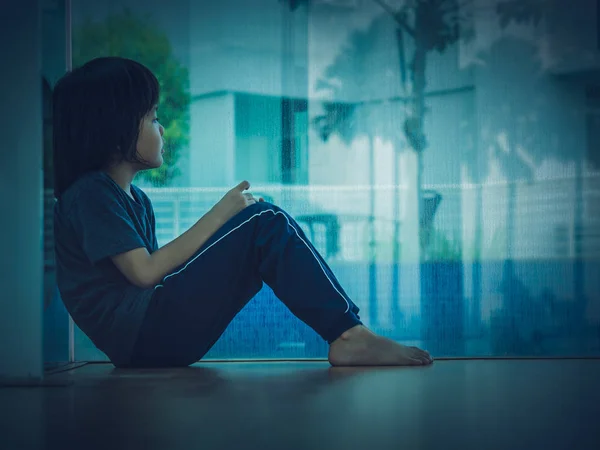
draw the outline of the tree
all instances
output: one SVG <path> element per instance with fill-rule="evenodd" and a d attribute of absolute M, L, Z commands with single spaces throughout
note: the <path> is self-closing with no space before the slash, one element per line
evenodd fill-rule
<path fill-rule="evenodd" d="M 430 199 L 423 193 L 423 153 L 428 147 L 424 125 L 424 119 L 427 112 L 426 97 L 427 64 L 429 55 L 435 52 L 442 53 L 462 39 L 468 41 L 474 38 L 473 17 L 475 0 L 372 0 L 382 8 L 382 15 L 387 14 L 394 20 L 400 73 L 404 91 L 408 100 L 406 117 L 397 130 L 387 132 L 393 140 L 402 134 L 417 157 L 417 173 L 416 192 L 418 200 L 416 206 L 419 219 L 418 235 L 420 246 L 420 261 L 423 262 L 428 245 L 435 206 L 431 201 L 439 202 L 441 196 L 435 195 Z M 354 32 L 350 37 L 348 44 L 326 71 L 323 79 L 319 80 L 319 86 L 339 91 L 339 83 L 329 83 L 329 79 L 335 80 L 343 73 L 360 72 L 365 65 L 362 59 L 370 50 L 368 43 L 377 33 L 377 29 L 382 23 L 376 19 L 367 30 Z M 325 141 L 332 133 L 336 133 L 346 142 L 351 142 L 357 130 L 353 123 L 355 109 L 353 104 L 333 103 L 325 105 L 325 113 L 313 121 Z M 495 3 L 496 14 L 502 27 L 506 27 L 512 22 L 537 24 L 541 19 L 545 0 L 500 0 Z M 399 263 L 399 230 L 397 225 L 394 231 L 394 262 Z M 307 5 L 309 0 L 287 0 L 292 11 L 302 5 Z M 398 288 L 397 271 L 394 271 L 392 283 L 393 299 L 397 296 Z M 412 83 L 405 83 L 407 71 Z M 395 208 L 400 201 L 396 192 Z M 475 245 L 480 245 L 482 239 L 478 238 Z M 394 184 L 398 184 L 396 170 Z M 372 283 L 376 282 L 376 277 L 372 276 Z M 482 212 L 478 209 L 479 221 Z M 394 321 L 398 312 L 393 312 Z M 412 40 L 412 46 L 405 45 Z M 475 252 L 481 251 L 476 247 Z"/>
<path fill-rule="evenodd" d="M 155 186 L 169 185 L 180 173 L 177 164 L 182 151 L 189 142 L 189 107 L 190 99 L 188 70 L 173 56 L 171 45 L 165 33 L 160 31 L 148 16 L 144 17 L 135 16 L 130 10 L 124 9 L 121 13 L 111 14 L 103 22 L 92 22 L 89 18 L 74 30 L 73 47 L 73 66 L 76 67 L 94 58 L 104 56 L 118 56 L 133 59 L 145 65 L 157 76 L 161 90 L 159 102 L 159 117 L 165 129 L 165 146 L 164 163 L 160 168 L 141 172 L 140 177 Z"/>
<path fill-rule="evenodd" d="M 428 55 L 433 52 L 442 53 L 461 39 L 470 40 L 474 37 L 472 9 L 476 0 L 404 0 L 393 2 L 402 4 L 397 8 L 390 6 L 391 0 L 372 0 L 396 21 L 396 36 L 400 58 L 400 72 L 404 78 L 407 66 L 405 60 L 405 39 L 411 39 L 413 43 L 408 69 L 412 83 L 408 84 L 408 94 L 409 100 L 407 116 L 402 125 L 402 130 L 407 142 L 417 156 L 417 199 L 417 206 L 420 217 L 423 199 L 422 188 L 423 168 L 423 153 L 428 147 L 424 126 L 424 120 L 427 109 L 425 99 Z M 541 19 L 545 0 L 501 0 L 496 3 L 496 11 L 501 26 L 506 27 L 512 22 L 537 24 Z M 323 139 L 333 132 L 337 132 L 344 137 L 343 123 L 353 113 L 351 108 L 344 104 L 342 112 L 337 105 L 329 106 L 325 115 L 316 119 Z M 311 0 L 281 0 L 287 3 L 293 11 L 300 6 L 308 4 Z M 419 229 L 419 240 L 423 249 L 427 241 L 422 225 Z M 348 57 L 340 59 L 347 62 Z"/>

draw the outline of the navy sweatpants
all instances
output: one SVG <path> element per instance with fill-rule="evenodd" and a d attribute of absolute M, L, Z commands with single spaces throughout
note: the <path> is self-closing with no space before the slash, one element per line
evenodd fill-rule
<path fill-rule="evenodd" d="M 165 277 L 161 285 L 156 287 L 131 360 L 131 366 L 186 366 L 197 361 L 208 352 L 236 315 L 259 291 L 265 281 L 292 313 L 316 331 L 322 338 L 331 343 L 349 328 L 361 323 L 358 314 L 359 309 L 348 297 L 328 266 L 290 215 L 270 203 L 257 203 L 246 208 L 230 220 L 207 241 L 189 261 Z"/>

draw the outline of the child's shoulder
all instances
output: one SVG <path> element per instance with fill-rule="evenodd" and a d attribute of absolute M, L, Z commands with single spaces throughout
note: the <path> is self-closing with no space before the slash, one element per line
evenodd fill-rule
<path fill-rule="evenodd" d="M 64 206 L 83 201 L 89 201 L 100 198 L 104 196 L 109 197 L 114 197 L 114 187 L 113 187 L 109 176 L 99 171 L 93 171 L 85 174 L 78 178 L 61 196 L 61 202 Z"/>

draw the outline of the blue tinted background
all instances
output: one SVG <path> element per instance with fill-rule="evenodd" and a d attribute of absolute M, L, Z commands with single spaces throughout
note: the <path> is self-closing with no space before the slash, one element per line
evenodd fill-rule
<path fill-rule="evenodd" d="M 144 177 L 137 180 L 155 204 L 159 241 L 163 245 L 187 229 L 238 180 L 250 179 L 254 190 L 290 212 L 302 225 L 361 311 L 361 318 L 375 331 L 401 341 L 426 347 L 436 356 L 575 356 L 600 354 L 600 227 L 600 68 L 598 3 L 578 0 L 573 7 L 559 1 L 545 2 L 541 21 L 503 26 L 492 1 L 479 0 L 463 11 L 460 36 L 449 46 L 426 53 L 423 130 L 426 141 L 421 167 L 406 130 L 415 89 L 411 63 L 416 47 L 408 34 L 398 35 L 396 22 L 375 2 L 366 0 L 314 1 L 293 10 L 278 0 L 172 1 L 167 8 L 162 1 L 73 2 L 73 54 L 136 56 L 162 68 L 167 60 L 188 74 L 177 79 L 189 92 L 187 141 L 178 147 L 177 174 L 161 186 Z M 296 320 L 267 287 L 241 312 L 209 354 L 209 358 L 325 358 L 327 347 L 310 328 Z M 68 350 L 68 317 L 56 293 L 52 271 L 50 219 L 46 228 L 47 260 L 46 361 L 63 360 Z M 50 87 L 64 70 L 64 9 L 61 2 L 49 2 L 44 14 L 44 69 Z M 129 18 L 153 31 L 145 41 L 110 22 L 110 16 L 123 17 L 123 6 L 130 6 Z M 106 359 L 81 332 L 75 327 L 75 359 L 82 360 Z M 89 38 L 91 30 L 109 30 L 114 47 L 104 46 Z M 426 242 L 419 244 L 419 227 Z M 401 9 L 402 1 L 389 4 Z"/>

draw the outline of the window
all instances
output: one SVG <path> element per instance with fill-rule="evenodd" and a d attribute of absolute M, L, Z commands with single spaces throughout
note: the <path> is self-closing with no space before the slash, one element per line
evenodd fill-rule
<path fill-rule="evenodd" d="M 464 35 L 447 25 L 463 18 L 449 1 L 415 25 L 416 9 L 405 15 L 409 29 L 425 22 L 428 28 L 415 35 L 434 40 L 416 44 L 411 33 L 397 33 L 398 23 L 377 2 L 321 1 L 295 8 L 276 0 L 205 2 L 174 0 L 168 4 L 124 2 L 126 7 L 78 1 L 71 2 L 74 65 L 107 53 L 131 57 L 151 67 L 161 79 L 170 152 L 165 173 L 148 173 L 137 180 L 154 202 L 161 246 L 181 234 L 241 178 L 249 178 L 256 190 L 295 216 L 360 309 L 362 320 L 375 331 L 412 345 L 422 345 L 438 356 L 561 355 L 599 355 L 600 302 L 591 277 L 581 276 L 598 272 L 599 251 L 590 248 L 583 263 L 574 259 L 573 243 L 577 238 L 576 197 L 581 194 L 586 205 L 598 205 L 598 173 L 587 174 L 580 191 L 572 168 L 585 154 L 592 167 L 599 168 L 600 122 L 597 88 L 588 88 L 587 101 L 582 97 L 583 81 L 562 82 L 539 64 L 540 43 L 526 37 L 537 33 L 525 9 L 503 10 L 504 18 L 494 17 L 494 10 L 474 8 L 469 18 L 479 59 L 461 63 L 458 50 Z M 304 323 L 296 320 L 267 286 L 239 314 L 209 353 L 208 358 L 325 358 L 327 347 Z M 80 331 L 75 329 L 75 359 L 91 360 L 105 358 Z M 597 206 L 584 211 L 591 223 L 600 219 Z M 65 68 L 57 55 L 51 67 Z"/>

